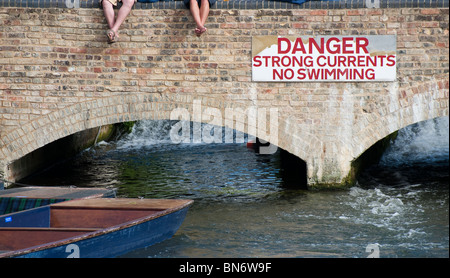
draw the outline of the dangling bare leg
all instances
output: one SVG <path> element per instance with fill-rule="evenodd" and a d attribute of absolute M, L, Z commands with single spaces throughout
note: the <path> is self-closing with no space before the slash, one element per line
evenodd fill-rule
<path fill-rule="evenodd" d="M 195 30 L 195 33 L 199 36 L 205 32 L 207 31 L 206 27 L 204 26 L 209 13 L 209 1 L 207 0 L 202 0 L 200 7 L 199 6 L 196 0 L 190 0 L 190 10 L 195 22 L 197 26 Z"/>
<path fill-rule="evenodd" d="M 122 0 L 123 5 L 119 10 L 118 14 L 116 19 L 114 21 L 114 13 L 113 6 L 108 0 L 102 1 L 104 13 L 107 23 L 110 29 L 108 30 L 107 35 L 110 42 L 114 42 L 118 40 L 119 36 L 118 35 L 118 31 L 121 25 L 129 14 L 136 0 Z"/>
<path fill-rule="evenodd" d="M 209 14 L 210 9 L 209 2 L 208 0 L 203 0 L 201 1 L 200 14 L 200 18 L 203 26 L 205 25 L 207 18 Z"/>
<path fill-rule="evenodd" d="M 115 22 L 112 28 L 111 28 L 115 33 L 115 35 L 117 39 L 119 38 L 118 33 L 119 28 L 131 11 L 132 8 L 135 2 L 135 0 L 122 0 L 123 4 L 119 11 Z"/>
<path fill-rule="evenodd" d="M 195 29 L 195 32 L 198 36 L 200 28 L 201 29 L 204 28 L 202 21 L 200 17 L 200 11 L 199 6 L 196 0 L 190 0 L 190 9 L 191 15 L 192 15 L 197 26 Z"/>
<path fill-rule="evenodd" d="M 114 25 L 115 21 L 115 16 L 113 7 L 112 3 L 106 0 L 103 0 L 102 3 L 104 13 L 109 29 L 107 32 L 108 42 L 111 43 L 115 42 L 115 33 L 112 29 Z"/>

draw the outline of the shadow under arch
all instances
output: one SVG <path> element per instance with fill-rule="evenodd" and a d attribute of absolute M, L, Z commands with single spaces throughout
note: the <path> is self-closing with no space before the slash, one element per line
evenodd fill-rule
<path fill-rule="evenodd" d="M 368 169 L 376 167 L 381 164 L 390 164 L 384 166 L 393 168 L 404 167 L 411 167 L 415 165 L 422 167 L 427 165 L 431 162 L 426 160 L 432 160 L 433 167 L 441 163 L 432 156 L 439 156 L 448 169 L 448 116 L 442 116 L 414 123 L 406 126 L 392 133 L 375 143 L 356 159 L 352 163 L 352 171 L 356 178 L 362 173 Z M 436 147 L 436 143 L 430 142 L 436 139 L 439 140 L 441 145 L 447 144 L 447 151 L 443 154 L 439 154 L 435 151 L 429 152 L 424 149 L 429 148 Z M 414 145 L 415 140 L 428 140 L 428 143 L 423 142 L 418 145 Z M 438 130 L 446 124 L 445 130 Z M 378 175 L 372 173 L 374 177 Z M 421 177 L 416 177 L 417 181 Z M 416 154 L 421 151 L 424 153 Z M 440 137 L 438 138 L 430 138 L 432 137 Z"/>
<path fill-rule="evenodd" d="M 176 121 L 162 120 L 143 120 L 136 123 L 132 133 L 123 136 L 112 144 L 106 143 L 84 152 L 79 153 L 36 174 L 19 181 L 24 184 L 53 186 L 51 185 L 102 186 L 112 186 L 117 188 L 120 194 L 140 196 L 149 190 L 166 194 L 173 194 L 177 192 L 183 195 L 190 190 L 201 190 L 208 198 L 212 198 L 216 192 L 220 198 L 230 194 L 246 198 L 255 194 L 260 197 L 286 189 L 306 189 L 306 162 L 280 148 L 273 155 L 261 155 L 254 151 L 246 142 L 220 143 L 172 143 L 169 137 L 170 127 Z M 199 185 L 191 184 L 199 181 Z M 215 182 L 211 177 L 218 178 Z M 166 176 L 168 181 L 163 181 Z"/>
<path fill-rule="evenodd" d="M 392 187 L 415 186 L 430 185 L 448 187 L 449 175 L 449 154 L 448 127 L 449 121 L 447 116 L 424 121 L 409 125 L 395 133 L 392 137 L 396 137 L 389 144 L 384 152 L 373 157 L 377 159 L 363 170 L 359 179 L 360 184 L 366 187 L 377 187 L 381 185 Z"/>

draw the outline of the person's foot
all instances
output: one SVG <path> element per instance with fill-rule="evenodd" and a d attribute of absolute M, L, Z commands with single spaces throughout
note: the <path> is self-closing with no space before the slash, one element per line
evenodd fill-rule
<path fill-rule="evenodd" d="M 108 43 L 115 43 L 116 41 L 116 34 L 112 29 L 108 29 L 110 30 L 107 30 L 106 35 L 107 35 Z"/>
<path fill-rule="evenodd" d="M 205 27 L 197 27 L 195 30 L 196 35 L 199 36 L 200 36 L 207 31 L 207 28 Z"/>

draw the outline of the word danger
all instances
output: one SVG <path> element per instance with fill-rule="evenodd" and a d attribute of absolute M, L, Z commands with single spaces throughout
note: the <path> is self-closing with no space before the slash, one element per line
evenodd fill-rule
<path fill-rule="evenodd" d="M 377 81 L 389 81 L 395 79 L 396 54 L 391 45 L 386 50 L 380 42 L 376 42 L 376 46 L 371 45 L 375 40 L 372 35 L 372 41 L 365 37 L 341 37 L 297 38 L 293 40 L 288 38 L 278 37 L 277 44 L 268 47 L 253 57 L 252 61 L 253 81 Z"/>

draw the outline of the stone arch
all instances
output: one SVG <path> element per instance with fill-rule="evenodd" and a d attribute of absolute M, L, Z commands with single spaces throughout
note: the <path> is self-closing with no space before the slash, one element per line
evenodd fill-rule
<path fill-rule="evenodd" d="M 91 100 L 71 105 L 45 115 L 15 129 L 10 131 L 8 135 L 2 138 L 4 144 L 0 151 L 3 155 L 3 162 L 5 166 L 18 159 L 54 141 L 87 129 L 115 123 L 140 120 L 161 120 L 170 119 L 170 112 L 178 108 L 186 108 L 191 114 L 193 109 L 193 101 L 197 98 L 193 95 L 151 93 L 153 94 L 129 94 Z M 308 133 L 302 132 L 296 123 L 297 120 L 278 114 L 277 129 L 278 137 L 275 145 L 297 156 L 303 160 L 308 161 L 312 149 L 320 143 L 316 137 Z M 198 98 L 204 107 L 217 109 L 223 115 L 227 112 L 226 108 L 244 111 L 250 106 L 245 103 L 238 103 L 218 98 L 202 96 Z M 242 125 L 234 125 L 229 127 L 248 134 L 249 123 Z M 249 133 L 267 141 L 271 141 L 270 133 L 268 129 L 266 134 Z M 208 123 L 209 119 L 202 118 L 201 122 Z M 269 130 L 269 119 L 266 126 Z M 241 115 L 240 119 L 244 119 L 245 115 Z M 226 126 L 224 121 L 221 126 Z"/>
<path fill-rule="evenodd" d="M 378 141 L 395 132 L 410 125 L 420 122 L 449 115 L 448 100 L 448 79 L 444 77 L 406 88 L 399 89 L 397 102 L 394 102 L 391 107 L 392 112 L 386 114 L 375 122 L 367 126 L 354 137 L 353 142 L 358 147 L 353 149 L 353 157 L 357 158 Z"/>

